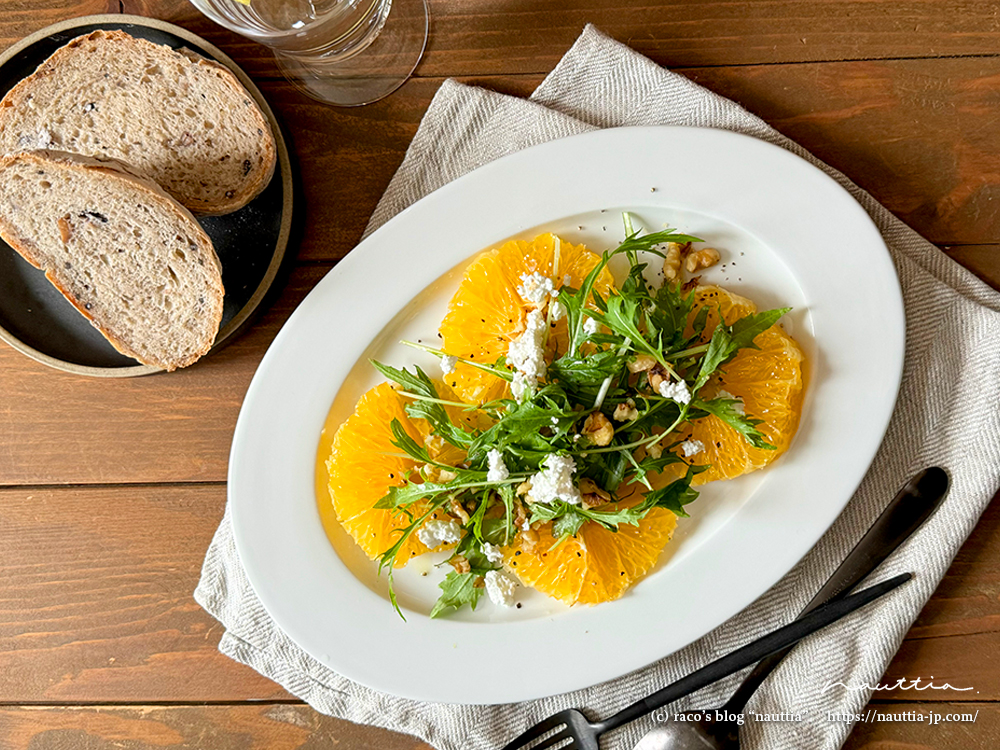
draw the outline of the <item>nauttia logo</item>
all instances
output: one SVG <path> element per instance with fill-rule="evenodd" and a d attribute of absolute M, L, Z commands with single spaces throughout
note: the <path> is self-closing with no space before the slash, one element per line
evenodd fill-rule
<path fill-rule="evenodd" d="M 933 690 L 949 690 L 962 692 L 974 690 L 974 687 L 955 687 L 946 682 L 941 685 L 934 684 L 932 675 L 930 680 L 924 684 L 922 677 L 911 679 L 904 677 L 893 683 L 871 685 L 867 683 L 850 684 L 838 681 L 834 682 L 828 682 L 820 692 L 824 693 L 838 687 L 850 691 L 861 691 L 914 690 L 918 691 Z"/>

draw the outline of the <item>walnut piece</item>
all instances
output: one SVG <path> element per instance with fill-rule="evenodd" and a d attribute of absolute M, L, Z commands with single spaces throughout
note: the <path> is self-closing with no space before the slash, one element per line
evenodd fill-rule
<path fill-rule="evenodd" d="M 622 422 L 627 422 L 632 421 L 638 418 L 639 413 L 632 399 L 628 399 L 628 401 L 617 405 L 612 416 L 615 421 Z"/>
<path fill-rule="evenodd" d="M 440 453 L 444 449 L 445 445 L 443 438 L 437 435 L 429 434 L 424 439 L 424 446 L 434 452 Z"/>
<path fill-rule="evenodd" d="M 720 259 L 720 252 L 714 248 L 706 247 L 698 250 L 688 255 L 686 262 L 686 270 L 691 273 L 703 268 L 708 268 L 718 263 Z"/>
<path fill-rule="evenodd" d="M 471 566 L 468 560 L 463 555 L 457 555 L 452 558 L 449 561 L 455 571 L 461 574 L 471 572 Z"/>
<path fill-rule="evenodd" d="M 660 386 L 664 381 L 668 381 L 669 377 L 667 372 L 661 365 L 657 364 L 649 370 L 647 377 L 650 387 L 654 393 L 658 394 Z"/>
<path fill-rule="evenodd" d="M 583 426 L 582 434 L 593 444 L 599 446 L 606 446 L 610 443 L 614 435 L 614 427 L 611 422 L 603 413 L 598 411 L 590 414 L 586 419 Z"/>
<path fill-rule="evenodd" d="M 427 481 L 438 483 L 445 483 L 454 480 L 458 475 L 449 470 L 440 468 L 431 464 L 426 464 L 421 468 L 421 473 Z"/>
<path fill-rule="evenodd" d="M 676 280 L 679 276 L 682 260 L 688 252 L 690 248 L 690 243 L 676 243 L 668 242 L 663 265 L 663 273 L 666 280 L 671 281 Z"/>
<path fill-rule="evenodd" d="M 453 515 L 460 519 L 463 525 L 469 522 L 470 518 L 469 514 L 457 499 L 451 498 L 449 505 L 449 509 L 452 515 Z"/>
<path fill-rule="evenodd" d="M 631 373 L 637 373 L 646 371 L 652 369 L 656 365 L 656 361 L 652 356 L 645 354 L 640 354 L 627 363 L 628 368 Z"/>
<path fill-rule="evenodd" d="M 611 501 L 611 495 L 606 491 L 600 487 L 590 478 L 585 477 L 580 480 L 579 485 L 581 496 L 581 502 L 585 507 L 590 508 L 605 504 Z"/>

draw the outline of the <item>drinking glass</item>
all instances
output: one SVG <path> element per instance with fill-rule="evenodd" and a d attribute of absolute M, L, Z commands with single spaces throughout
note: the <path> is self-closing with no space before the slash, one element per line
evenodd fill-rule
<path fill-rule="evenodd" d="M 296 87 L 311 97 L 333 105 L 356 106 L 377 101 L 397 89 L 412 73 L 424 52 L 429 24 L 426 0 L 190 0 L 199 11 L 220 25 L 271 48 L 281 71 Z"/>

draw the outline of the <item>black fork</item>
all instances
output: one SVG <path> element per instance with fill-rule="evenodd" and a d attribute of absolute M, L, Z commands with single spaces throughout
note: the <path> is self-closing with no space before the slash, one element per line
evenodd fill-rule
<path fill-rule="evenodd" d="M 538 723 L 503 748 L 510 750 L 599 750 L 598 738 L 605 733 L 628 723 L 714 682 L 760 661 L 770 655 L 778 652 L 884 595 L 912 578 L 912 573 L 904 573 L 851 595 L 818 607 L 803 617 L 709 664 L 602 721 L 590 722 L 580 710 L 566 709 Z"/>

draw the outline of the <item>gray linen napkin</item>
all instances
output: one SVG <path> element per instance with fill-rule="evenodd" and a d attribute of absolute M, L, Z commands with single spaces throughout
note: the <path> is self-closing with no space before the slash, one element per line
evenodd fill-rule
<path fill-rule="evenodd" d="M 789 620 L 817 590 L 906 479 L 922 467 L 936 463 L 948 468 L 954 479 L 950 496 L 936 516 L 882 567 L 879 578 L 911 569 L 919 576 L 896 594 L 799 645 L 758 693 L 747 709 L 764 713 L 796 712 L 804 717 L 800 723 L 747 722 L 742 733 L 745 748 L 829 749 L 841 746 L 853 725 L 829 720 L 828 712 L 859 714 L 871 694 L 868 690 L 823 689 L 829 683 L 876 684 L 914 619 L 932 593 L 1000 483 L 1000 296 L 904 225 L 865 192 L 734 103 L 665 70 L 589 26 L 529 101 L 445 81 L 431 104 L 401 166 L 372 217 L 369 232 L 434 189 L 493 159 L 535 144 L 601 127 L 664 124 L 721 128 L 749 134 L 791 150 L 825 170 L 856 197 L 876 222 L 892 254 L 906 300 L 907 348 L 902 391 L 885 440 L 859 490 L 831 529 L 790 573 L 750 607 L 697 642 L 659 662 L 620 679 L 574 693 L 521 704 L 481 707 L 419 703 L 379 693 L 345 679 L 317 663 L 279 631 L 254 595 L 238 558 L 227 513 L 207 554 L 196 599 L 227 628 L 219 649 L 271 678 L 324 713 L 416 735 L 442 750 L 498 748 L 537 720 L 566 707 L 586 707 L 602 717 Z M 682 708 L 720 705 L 739 681 L 735 675 L 682 702 Z M 630 748 L 654 725 L 650 718 L 609 736 L 606 748 Z"/>

